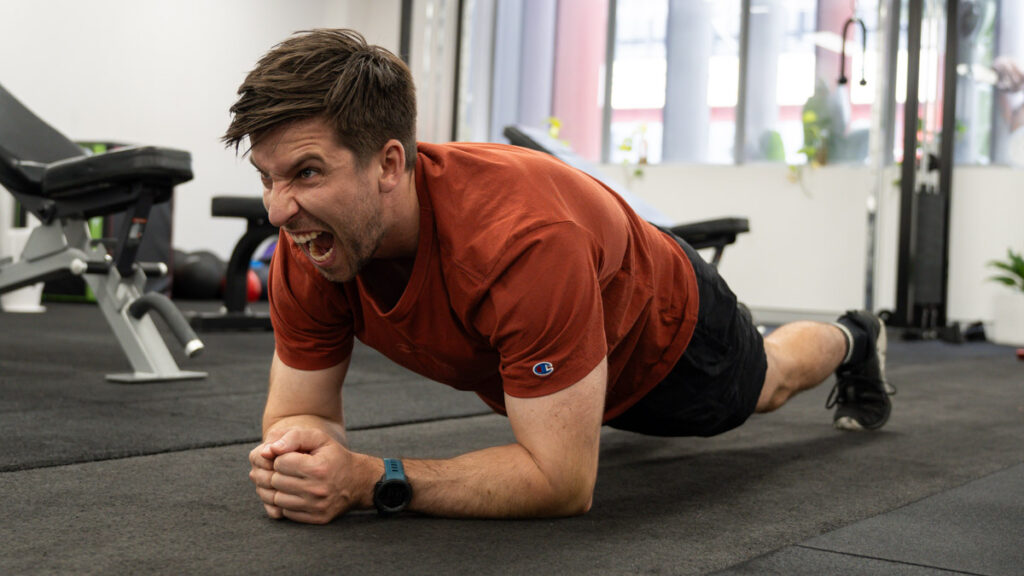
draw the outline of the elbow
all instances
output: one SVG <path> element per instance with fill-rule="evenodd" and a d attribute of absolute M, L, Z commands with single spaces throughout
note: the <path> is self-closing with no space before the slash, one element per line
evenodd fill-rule
<path fill-rule="evenodd" d="M 569 516 L 582 516 L 586 514 L 591 510 L 593 502 L 593 496 L 591 493 L 587 498 L 583 499 L 582 504 L 576 507 Z"/>
<path fill-rule="evenodd" d="M 574 498 L 568 499 L 565 503 L 565 507 L 560 515 L 566 517 L 583 516 L 589 512 L 593 503 L 593 496 L 592 492 L 581 494 Z"/>
<path fill-rule="evenodd" d="M 590 481 L 582 481 L 568 486 L 557 492 L 557 496 L 552 499 L 554 505 L 549 508 L 549 516 L 567 517 L 582 516 L 589 512 L 593 504 L 594 482 Z"/>
<path fill-rule="evenodd" d="M 518 506 L 511 508 L 508 512 L 511 517 L 534 518 L 561 518 L 581 516 L 589 512 L 593 503 L 593 488 L 591 484 L 588 488 L 587 483 L 555 485 L 549 481 L 542 484 L 534 485 L 530 491 L 531 495 Z"/>

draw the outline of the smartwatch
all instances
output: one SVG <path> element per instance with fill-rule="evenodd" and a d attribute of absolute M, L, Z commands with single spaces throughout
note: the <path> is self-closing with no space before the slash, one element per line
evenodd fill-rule
<path fill-rule="evenodd" d="M 374 504 L 380 515 L 389 516 L 399 513 L 410 503 L 412 496 L 412 489 L 406 478 L 401 460 L 396 459 L 384 458 L 384 475 L 376 484 L 374 490 Z"/>

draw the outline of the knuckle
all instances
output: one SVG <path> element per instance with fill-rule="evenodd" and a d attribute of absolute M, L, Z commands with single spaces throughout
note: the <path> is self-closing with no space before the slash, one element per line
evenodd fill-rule
<path fill-rule="evenodd" d="M 312 466 L 309 471 L 309 475 L 315 478 L 326 478 L 328 474 L 328 470 L 326 465 L 322 463 L 319 463 Z"/>

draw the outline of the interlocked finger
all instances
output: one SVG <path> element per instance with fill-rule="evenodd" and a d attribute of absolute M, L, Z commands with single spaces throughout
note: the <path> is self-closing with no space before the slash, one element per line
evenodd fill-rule
<path fill-rule="evenodd" d="M 277 457 L 272 464 L 274 470 L 278 472 L 292 477 L 305 478 L 310 476 L 310 471 L 314 466 L 316 461 L 316 457 L 310 454 L 296 453 L 287 453 Z"/>
<path fill-rule="evenodd" d="M 312 513 L 316 511 L 316 503 L 309 500 L 303 495 L 299 495 L 276 491 L 272 500 L 272 504 L 283 511 Z"/>
<path fill-rule="evenodd" d="M 274 471 L 270 477 L 268 486 L 276 491 L 293 495 L 302 495 L 307 493 L 306 483 L 303 479 Z"/>
<path fill-rule="evenodd" d="M 249 461 L 254 468 L 258 468 L 266 470 L 273 470 L 273 461 L 269 460 L 262 456 L 262 446 L 258 446 L 249 452 Z"/>
<path fill-rule="evenodd" d="M 282 509 L 274 504 L 278 494 L 274 489 L 257 486 L 256 490 L 258 496 L 263 504 L 267 514 L 270 518 L 279 519 L 283 517 L 283 513 Z"/>
<path fill-rule="evenodd" d="M 250 479 L 257 487 L 268 488 L 268 489 L 273 487 L 272 482 L 272 478 L 275 473 L 273 470 L 266 470 L 258 468 L 252 468 L 249 474 Z"/>

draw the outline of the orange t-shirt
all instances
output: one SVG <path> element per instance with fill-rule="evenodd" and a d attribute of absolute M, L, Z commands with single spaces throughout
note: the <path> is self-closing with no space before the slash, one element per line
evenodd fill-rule
<path fill-rule="evenodd" d="M 420 205 L 420 237 L 410 279 L 394 304 L 380 305 L 362 274 L 349 283 L 332 283 L 323 278 L 287 235 L 282 232 L 270 269 L 270 303 L 278 357 L 290 367 L 308 370 L 328 368 L 349 357 L 355 337 L 403 366 L 430 379 L 477 394 L 493 409 L 504 414 L 504 396 L 536 397 L 554 393 L 579 381 L 608 356 L 608 382 L 605 421 L 623 413 L 666 376 L 687 347 L 697 319 L 698 291 L 691 263 L 673 239 L 637 216 L 620 197 L 593 178 L 548 155 L 512 146 L 474 143 L 420 144 L 415 172 L 416 189 Z"/>

